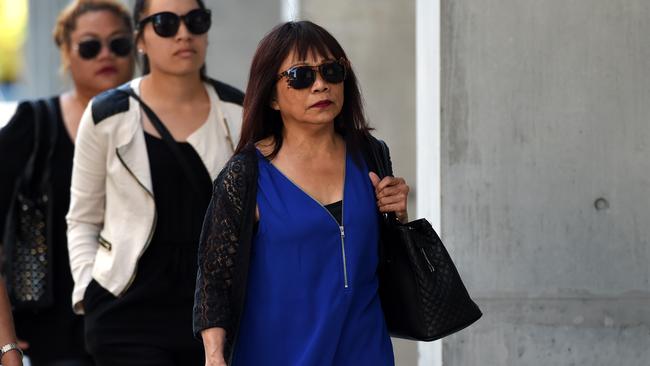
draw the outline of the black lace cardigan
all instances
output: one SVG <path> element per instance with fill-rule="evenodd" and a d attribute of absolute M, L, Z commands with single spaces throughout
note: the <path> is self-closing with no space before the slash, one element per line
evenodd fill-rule
<path fill-rule="evenodd" d="M 215 327 L 225 328 L 226 332 L 226 342 L 224 350 L 224 357 L 229 360 L 237 337 L 240 317 L 243 311 L 251 247 L 254 231 L 258 173 L 258 157 L 254 144 L 248 144 L 243 151 L 232 157 L 214 182 L 212 198 L 207 210 L 200 239 L 198 253 L 198 266 L 193 313 L 193 328 L 195 336 L 199 337 L 202 330 Z M 376 171 L 381 149 L 386 147 L 384 143 L 369 135 L 368 140 L 361 144 L 362 155 L 370 171 Z M 384 167 L 388 167 L 388 173 L 393 174 L 389 157 L 387 161 L 380 162 Z"/>

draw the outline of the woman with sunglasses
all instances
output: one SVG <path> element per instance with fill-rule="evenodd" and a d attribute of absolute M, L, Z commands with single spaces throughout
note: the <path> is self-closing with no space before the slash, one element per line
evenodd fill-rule
<path fill-rule="evenodd" d="M 238 138 L 241 121 L 243 94 L 234 88 L 205 76 L 205 63 L 211 15 L 201 0 L 137 0 L 133 12 L 136 23 L 136 46 L 143 59 L 143 77 L 101 95 L 92 100 L 81 121 L 75 154 L 68 225 L 70 262 L 75 283 L 73 301 L 76 312 L 85 313 L 87 347 L 98 365 L 200 365 L 204 363 L 203 349 L 193 336 L 191 323 L 198 242 L 205 211 L 210 200 L 212 182 L 234 151 L 233 139 Z"/>
<path fill-rule="evenodd" d="M 341 45 L 325 30 L 310 21 L 284 23 L 272 30 L 260 43 L 252 62 L 244 107 L 242 134 L 235 155 L 219 175 L 206 216 L 199 246 L 199 264 L 194 313 L 194 332 L 202 337 L 208 365 L 260 365 L 394 365 L 392 347 L 377 293 L 378 237 L 378 212 L 395 212 L 400 220 L 406 220 L 408 187 L 402 178 L 387 177 L 381 180 L 369 170 L 365 156 L 380 143 L 371 136 L 365 119 L 356 76 Z"/>
<path fill-rule="evenodd" d="M 131 16 L 120 2 L 112 0 L 74 0 L 59 14 L 54 30 L 54 39 L 60 50 L 63 70 L 71 76 L 71 89 L 58 96 L 34 102 L 22 102 L 11 120 L 0 132 L 0 242 L 3 236 L 10 203 L 15 200 L 17 182 L 24 173 L 30 156 L 34 150 L 51 151 L 51 156 L 40 155 L 35 159 L 36 174 L 30 186 L 41 179 L 43 170 L 50 172 L 46 185 L 50 194 L 48 202 L 51 227 L 51 274 L 43 280 L 52 290 L 51 305 L 41 304 L 35 309 L 23 306 L 15 301 L 14 316 L 19 343 L 31 360 L 32 366 L 55 365 L 91 365 L 92 361 L 85 350 L 83 334 L 83 318 L 72 312 L 71 296 L 73 285 L 67 249 L 65 214 L 69 205 L 74 144 L 81 115 L 90 99 L 101 92 L 119 85 L 131 79 L 134 67 Z M 34 133 L 37 128 L 41 132 L 37 141 Z"/>

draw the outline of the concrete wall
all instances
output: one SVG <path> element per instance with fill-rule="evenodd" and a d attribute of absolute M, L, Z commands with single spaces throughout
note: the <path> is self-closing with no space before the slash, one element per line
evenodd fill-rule
<path fill-rule="evenodd" d="M 17 99 L 43 97 L 58 93 L 65 87 L 66 77 L 58 73 L 60 65 L 60 57 L 52 36 L 52 32 L 58 12 L 67 5 L 68 0 L 51 0 L 45 1 L 29 0 L 28 36 L 24 48 L 26 66 L 20 82 L 16 86 L 15 96 Z"/>
<path fill-rule="evenodd" d="M 213 77 L 245 90 L 251 61 L 258 43 L 265 34 L 281 21 L 280 0 L 269 1 L 255 0 L 207 0 L 206 5 L 212 9 L 213 19 L 213 25 L 209 34 L 210 45 L 208 50 L 207 59 L 208 74 Z"/>
<path fill-rule="evenodd" d="M 650 365 L 650 132 L 650 37 L 650 3 L 645 0 L 547 0 L 442 0 L 442 234 L 473 295 L 477 297 L 486 315 L 477 325 L 445 340 L 443 348 L 444 365 Z"/>
<path fill-rule="evenodd" d="M 385 140 L 391 149 L 392 158 L 396 174 L 404 176 L 412 189 L 409 206 L 412 217 L 415 213 L 415 196 L 417 192 L 415 171 L 415 0 L 358 0 L 354 1 L 340 0 L 332 0 L 325 2 L 317 0 L 301 0 L 301 18 L 311 20 L 324 27 L 334 35 L 341 44 L 355 67 L 366 103 L 366 111 L 371 125 L 376 128 L 375 135 Z M 397 366 L 417 365 L 418 350 L 416 342 L 393 339 Z"/>

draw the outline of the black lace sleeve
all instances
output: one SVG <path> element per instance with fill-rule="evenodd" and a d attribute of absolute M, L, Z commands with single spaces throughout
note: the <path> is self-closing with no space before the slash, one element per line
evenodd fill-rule
<path fill-rule="evenodd" d="M 193 329 L 198 338 L 202 330 L 214 327 L 225 328 L 230 339 L 237 322 L 243 289 L 247 270 L 254 220 L 257 180 L 257 161 L 254 154 L 244 152 L 235 156 L 228 162 L 215 181 L 212 198 L 205 215 L 198 251 L 198 269 L 195 292 L 195 300 L 193 312 Z"/>

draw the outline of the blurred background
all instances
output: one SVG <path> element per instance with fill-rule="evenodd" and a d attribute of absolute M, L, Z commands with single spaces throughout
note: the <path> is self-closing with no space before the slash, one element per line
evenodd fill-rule
<path fill-rule="evenodd" d="M 650 366 L 650 5 L 647 0 L 463 0 L 326 0 L 207 0 L 214 14 L 207 65 L 209 75 L 244 89 L 251 57 L 260 38 L 277 23 L 290 19 L 310 19 L 325 27 L 342 43 L 359 76 L 370 122 L 390 146 L 397 175 L 404 176 L 412 187 L 410 217 L 427 217 L 441 234 L 469 290 L 485 314 L 475 325 L 437 343 L 425 344 L 395 340 L 397 365 L 593 365 Z M 0 0 L 0 101 L 0 125 L 10 117 L 16 100 L 47 96 L 66 89 L 67 78 L 59 73 L 59 56 L 50 35 L 57 13 L 68 1 Z"/>

